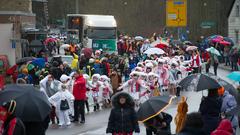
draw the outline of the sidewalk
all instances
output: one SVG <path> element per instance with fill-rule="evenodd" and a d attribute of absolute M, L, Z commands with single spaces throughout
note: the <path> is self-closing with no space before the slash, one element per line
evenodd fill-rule
<path fill-rule="evenodd" d="M 231 71 L 231 67 L 229 66 L 225 66 L 225 63 L 220 63 L 218 67 L 221 69 L 229 71 Z"/>

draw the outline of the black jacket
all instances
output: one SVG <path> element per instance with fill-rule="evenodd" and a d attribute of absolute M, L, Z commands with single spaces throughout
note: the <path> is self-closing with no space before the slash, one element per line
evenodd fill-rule
<path fill-rule="evenodd" d="M 123 92 L 119 92 L 121 93 L 118 93 L 114 96 L 113 97 L 112 103 L 114 107 L 111 111 L 107 128 L 106 133 L 127 133 L 136 132 L 140 132 L 139 126 L 138 124 L 137 117 L 136 113 L 134 109 L 134 104 L 133 100 L 129 94 Z M 124 105 L 120 105 L 119 102 L 120 95 L 126 97 L 126 102 Z"/>
<path fill-rule="evenodd" d="M 200 111 L 203 119 L 204 125 L 203 129 L 206 134 L 210 134 L 211 132 L 217 128 L 220 121 L 220 117 L 222 102 L 221 98 L 217 97 L 207 97 L 203 99 L 200 105 Z"/>

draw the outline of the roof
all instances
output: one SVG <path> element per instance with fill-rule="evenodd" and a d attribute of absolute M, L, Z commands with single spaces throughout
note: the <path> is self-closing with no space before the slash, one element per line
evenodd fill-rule
<path fill-rule="evenodd" d="M 237 0 L 233 0 L 233 3 L 232 1 L 229 11 L 228 9 L 227 17 L 229 18 L 230 15 L 233 9 L 234 5 L 236 1 Z"/>
<path fill-rule="evenodd" d="M 86 23 L 88 26 L 99 27 L 115 27 L 117 26 L 116 21 L 114 17 L 115 16 L 109 15 L 97 15 L 81 14 L 69 14 L 66 16 L 77 16 L 81 17 L 81 16 L 85 18 L 86 19 Z"/>
<path fill-rule="evenodd" d="M 32 0 L 32 2 L 49 2 L 46 0 Z"/>

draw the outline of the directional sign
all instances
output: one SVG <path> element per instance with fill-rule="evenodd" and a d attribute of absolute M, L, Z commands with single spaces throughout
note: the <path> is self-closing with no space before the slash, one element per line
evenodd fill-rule
<path fill-rule="evenodd" d="M 166 0 L 166 25 L 169 27 L 185 27 L 187 24 L 187 0 Z"/>

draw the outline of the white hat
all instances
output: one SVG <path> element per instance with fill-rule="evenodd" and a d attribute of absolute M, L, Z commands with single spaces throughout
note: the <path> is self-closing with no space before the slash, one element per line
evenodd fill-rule
<path fill-rule="evenodd" d="M 100 78 L 100 74 L 94 74 L 92 77 L 92 79 L 95 78 L 99 79 Z"/>
<path fill-rule="evenodd" d="M 63 82 L 68 80 L 69 78 L 70 80 L 70 77 L 64 74 L 60 77 L 60 81 Z"/>
<path fill-rule="evenodd" d="M 140 72 L 139 75 L 142 76 L 147 77 L 147 74 L 143 72 Z"/>
<path fill-rule="evenodd" d="M 151 72 L 149 74 L 148 72 L 148 77 L 152 76 L 155 77 L 159 77 L 158 74 Z"/>
<path fill-rule="evenodd" d="M 143 70 L 144 69 L 140 67 L 136 67 L 135 70 L 135 71 L 142 72 Z"/>
<path fill-rule="evenodd" d="M 84 79 L 89 80 L 90 78 L 88 74 L 83 74 Z"/>
<path fill-rule="evenodd" d="M 101 75 L 100 78 L 100 80 L 105 81 L 111 82 L 110 81 L 110 79 L 105 75 Z"/>
<path fill-rule="evenodd" d="M 159 57 L 158 62 L 159 63 L 165 63 L 165 60 L 164 59 L 160 59 Z"/>
<path fill-rule="evenodd" d="M 134 71 L 133 70 L 130 74 L 130 76 L 137 75 L 139 76 L 140 74 L 140 72 Z"/>
<path fill-rule="evenodd" d="M 153 68 L 153 64 L 152 63 L 148 63 L 147 62 L 146 67 Z"/>

